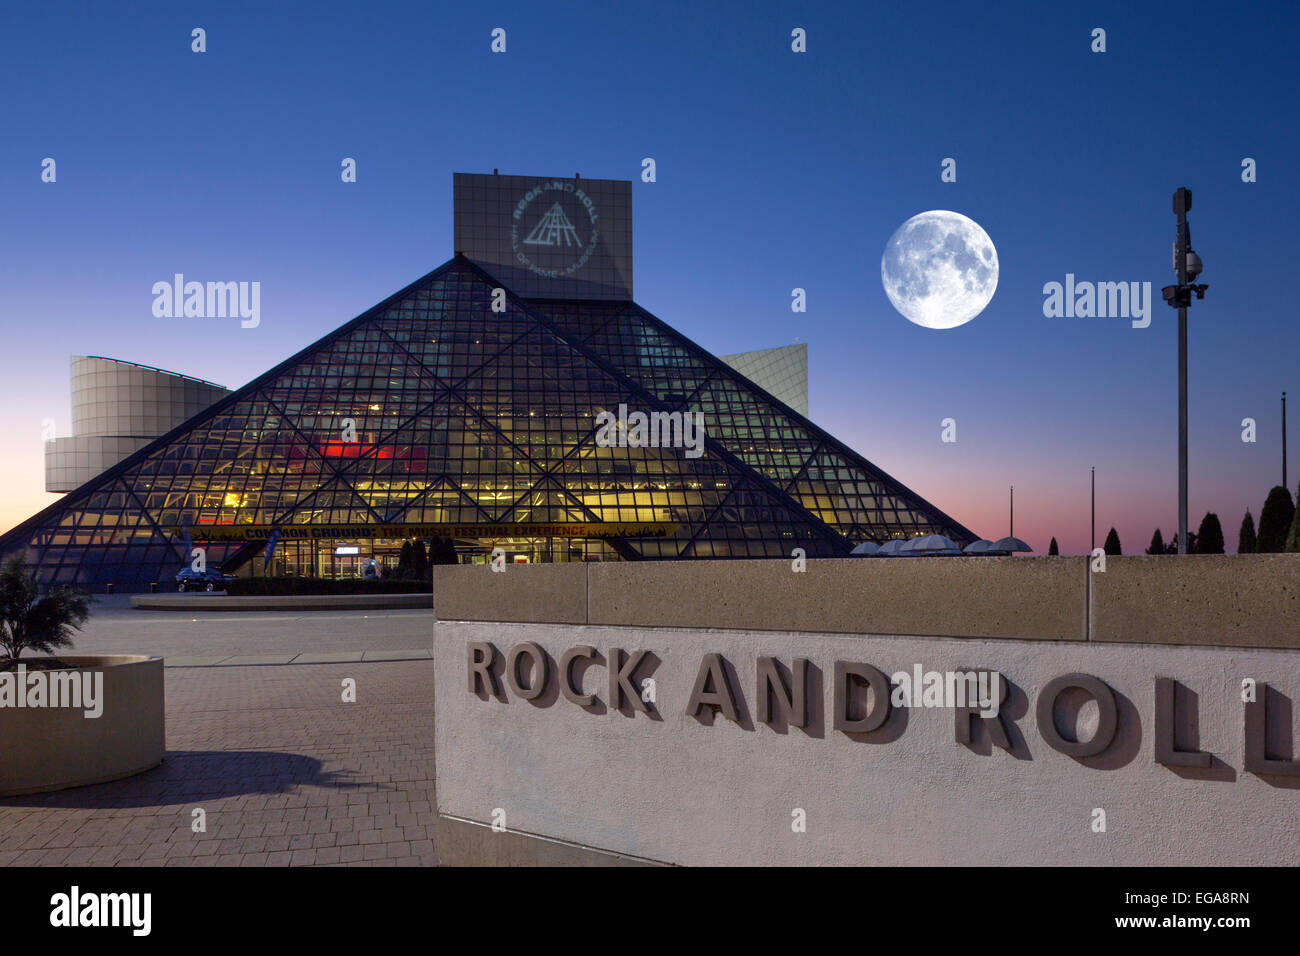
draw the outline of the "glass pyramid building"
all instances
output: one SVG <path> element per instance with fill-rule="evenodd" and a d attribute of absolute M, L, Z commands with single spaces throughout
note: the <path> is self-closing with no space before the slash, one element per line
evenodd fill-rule
<path fill-rule="evenodd" d="M 257 573 L 272 540 L 282 570 L 320 575 L 339 541 L 397 546 L 413 537 L 452 537 L 463 556 L 485 554 L 496 546 L 532 560 L 788 557 L 798 547 L 811 557 L 847 555 L 856 543 L 938 532 L 965 545 L 977 536 L 628 298 L 569 297 L 523 297 L 472 258 L 458 256 L 126 458 L 3 536 L 0 553 L 24 550 L 42 581 L 125 591 L 171 581 L 195 547 L 205 547 L 207 564 L 229 572 Z M 682 449 L 598 441 L 597 416 L 622 406 L 647 413 L 702 412 L 705 438 L 697 458 Z"/>

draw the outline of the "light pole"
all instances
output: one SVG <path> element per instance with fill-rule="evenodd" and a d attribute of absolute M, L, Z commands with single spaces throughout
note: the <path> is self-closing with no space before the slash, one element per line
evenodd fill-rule
<path fill-rule="evenodd" d="M 1283 390 L 1281 401 L 1282 427 L 1282 486 L 1289 489 L 1287 473 L 1287 437 L 1286 414 L 1286 392 Z"/>
<path fill-rule="evenodd" d="M 1163 299 L 1171 306 L 1178 309 L 1179 409 L 1179 525 L 1177 551 L 1181 556 L 1187 554 L 1188 499 L 1187 312 L 1193 293 L 1201 300 L 1208 286 L 1192 284 L 1202 271 L 1202 261 L 1191 248 L 1190 229 L 1186 216 L 1192 207 L 1192 192 L 1184 187 L 1179 187 L 1173 195 L 1173 210 L 1177 218 L 1177 238 L 1173 246 L 1173 264 L 1177 275 L 1178 285 L 1163 287 Z"/>
<path fill-rule="evenodd" d="M 1091 541 L 1090 552 L 1096 550 L 1095 539 L 1095 466 L 1091 467 L 1091 510 L 1090 514 L 1091 524 Z"/>

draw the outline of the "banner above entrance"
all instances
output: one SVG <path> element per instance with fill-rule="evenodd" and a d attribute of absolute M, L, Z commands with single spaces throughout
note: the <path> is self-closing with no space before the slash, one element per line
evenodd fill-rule
<path fill-rule="evenodd" d="M 640 538 L 669 537 L 677 531 L 677 523 L 650 522 L 646 523 L 573 523 L 455 524 L 443 523 L 421 524 L 331 524 L 288 526 L 252 525 L 190 526 L 193 541 L 216 542 L 241 542 L 266 541 L 278 530 L 278 541 L 353 539 L 400 539 L 436 537 L 491 539 L 556 537 L 565 538 Z M 182 536 L 182 529 L 174 528 L 169 530 L 173 537 Z"/>

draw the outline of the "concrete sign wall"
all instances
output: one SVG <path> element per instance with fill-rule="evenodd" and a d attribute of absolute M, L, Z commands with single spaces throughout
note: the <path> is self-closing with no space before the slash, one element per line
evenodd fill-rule
<path fill-rule="evenodd" d="M 1295 864 L 1300 858 L 1300 732 L 1294 703 L 1300 679 L 1300 554 L 1157 558 L 961 558 L 810 561 L 802 572 L 786 561 L 678 562 L 434 568 L 439 853 L 445 862 L 668 862 L 672 864 Z"/>
<path fill-rule="evenodd" d="M 454 568 L 435 581 L 436 754 L 440 849 L 444 862 L 592 862 L 597 849 L 627 859 L 676 864 L 913 864 L 1294 865 L 1300 857 L 1300 729 L 1293 701 L 1300 692 L 1300 651 L 1287 648 L 1167 645 L 1078 640 L 861 634 L 652 625 L 440 620 L 473 586 L 492 614 L 527 617 L 513 602 L 548 575 L 566 621 L 587 619 L 614 600 L 583 567 L 531 574 Z M 705 582 L 720 606 L 739 605 L 720 578 Z M 661 605 L 675 619 L 700 595 Z M 574 582 L 587 580 L 586 618 Z M 1041 581 L 1042 567 L 1026 563 L 1026 574 Z"/>

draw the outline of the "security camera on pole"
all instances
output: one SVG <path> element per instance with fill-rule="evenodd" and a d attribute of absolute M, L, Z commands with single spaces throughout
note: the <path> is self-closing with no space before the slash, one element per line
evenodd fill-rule
<path fill-rule="evenodd" d="M 1202 263 L 1198 255 L 1191 249 L 1190 228 L 1185 215 L 1192 209 L 1192 192 L 1182 186 L 1173 194 L 1173 210 L 1177 217 L 1177 238 L 1173 247 L 1173 265 L 1177 275 L 1178 285 L 1163 287 L 1163 300 L 1179 311 L 1179 527 L 1177 543 L 1178 555 L 1187 554 L 1188 502 L 1188 415 L 1187 392 L 1187 312 L 1194 292 L 1197 299 L 1203 299 L 1208 284 L 1192 284 L 1202 271 Z"/>

